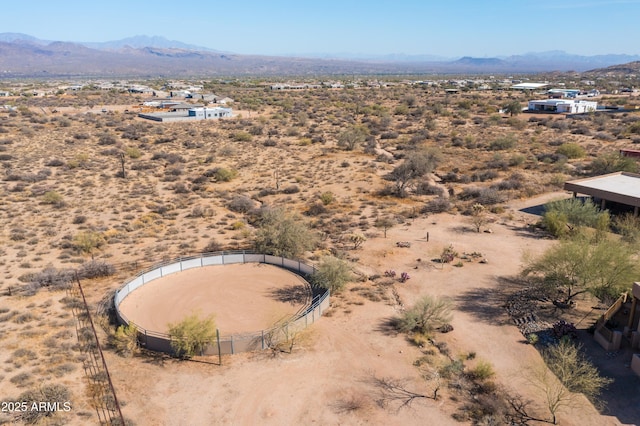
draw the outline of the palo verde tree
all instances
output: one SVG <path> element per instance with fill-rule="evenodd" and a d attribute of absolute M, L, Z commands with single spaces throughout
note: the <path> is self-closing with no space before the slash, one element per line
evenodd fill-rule
<path fill-rule="evenodd" d="M 258 229 L 256 233 L 254 245 L 256 250 L 262 253 L 292 258 L 299 257 L 306 251 L 314 248 L 316 243 L 316 235 L 312 233 L 300 217 L 296 215 L 290 215 L 281 208 L 266 208 L 261 211 L 258 221 Z"/>
<path fill-rule="evenodd" d="M 205 347 L 209 344 L 215 341 L 217 332 L 213 315 L 203 318 L 200 317 L 199 313 L 196 312 L 186 317 L 180 322 L 169 324 L 170 345 L 178 357 L 187 358 L 201 354 Z"/>
<path fill-rule="evenodd" d="M 348 151 L 352 151 L 358 146 L 364 143 L 368 134 L 368 130 L 362 126 L 354 126 L 342 132 L 338 137 L 337 146 L 342 148 Z"/>
<path fill-rule="evenodd" d="M 316 269 L 316 273 L 311 276 L 311 281 L 316 285 L 328 289 L 332 292 L 336 292 L 342 290 L 348 281 L 349 282 L 352 278 L 351 268 L 344 260 L 331 256 L 324 256 L 321 260 Z"/>
<path fill-rule="evenodd" d="M 406 159 L 399 165 L 394 168 L 385 178 L 393 182 L 393 191 L 396 196 L 401 197 L 406 197 L 408 189 L 413 186 L 418 179 L 433 171 L 436 167 L 439 161 L 439 155 L 434 150 L 417 150 L 409 153 Z"/>
<path fill-rule="evenodd" d="M 514 100 L 503 106 L 503 110 L 508 113 L 509 113 L 510 116 L 519 115 L 522 111 L 522 107 L 519 101 L 515 100 Z"/>
<path fill-rule="evenodd" d="M 597 399 L 603 389 L 610 384 L 613 380 L 601 376 L 597 368 L 585 358 L 579 347 L 568 340 L 562 340 L 556 345 L 552 345 L 543 351 L 543 355 L 546 365 L 534 370 L 530 375 L 529 380 L 544 396 L 544 401 L 551 416 L 551 423 L 557 424 L 557 414 L 564 409 L 577 405 L 579 401 L 578 394 L 583 394 L 592 401 Z"/>
<path fill-rule="evenodd" d="M 640 269 L 633 249 L 628 245 L 611 237 L 593 238 L 581 233 L 567 240 L 563 240 L 548 250 L 541 256 L 528 264 L 523 271 L 523 275 L 540 284 L 552 290 L 556 290 L 564 296 L 563 303 L 571 303 L 579 294 L 590 293 L 601 299 L 616 298 L 621 292 L 625 291 L 638 276 Z"/>

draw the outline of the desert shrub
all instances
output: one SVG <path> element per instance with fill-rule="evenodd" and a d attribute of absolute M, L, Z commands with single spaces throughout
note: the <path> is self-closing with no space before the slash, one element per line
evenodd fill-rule
<path fill-rule="evenodd" d="M 46 191 L 42 198 L 43 203 L 46 204 L 52 205 L 56 207 L 61 207 L 65 205 L 65 203 L 62 195 L 59 193 L 55 191 Z"/>
<path fill-rule="evenodd" d="M 125 154 L 129 157 L 133 159 L 136 159 L 141 157 L 142 156 L 142 152 L 138 148 L 134 147 L 127 147 L 125 150 Z"/>
<path fill-rule="evenodd" d="M 82 264 L 78 269 L 78 274 L 80 278 L 93 279 L 91 278 L 106 277 L 115 274 L 115 267 L 111 264 L 105 261 L 99 260 L 92 260 Z"/>
<path fill-rule="evenodd" d="M 327 192 L 323 192 L 320 196 L 320 199 L 323 205 L 327 205 L 331 204 L 334 200 L 334 195 L 332 192 L 328 191 L 325 191 Z"/>
<path fill-rule="evenodd" d="M 347 282 L 349 282 L 352 278 L 351 268 L 349 266 L 344 260 L 331 256 L 327 256 L 322 258 L 316 269 L 316 272 L 312 275 L 310 279 L 312 283 L 320 287 L 328 289 L 332 292 L 337 292 L 343 289 Z"/>
<path fill-rule="evenodd" d="M 598 175 L 622 171 L 630 172 L 634 173 L 638 171 L 638 163 L 633 158 L 622 156 L 618 152 L 613 152 L 601 155 L 591 162 L 590 168 L 593 175 Z"/>
<path fill-rule="evenodd" d="M 478 172 L 474 173 L 471 177 L 472 182 L 483 182 L 495 179 L 499 177 L 499 173 L 495 170 L 484 170 L 486 171 Z"/>
<path fill-rule="evenodd" d="M 595 139 L 597 139 L 605 141 L 611 141 L 615 140 L 615 136 L 611 134 L 606 132 L 600 131 L 601 132 L 597 132 L 594 136 Z"/>
<path fill-rule="evenodd" d="M 344 149 L 349 151 L 353 150 L 365 142 L 368 134 L 368 129 L 363 126 L 352 126 L 338 135 L 337 146 Z"/>
<path fill-rule="evenodd" d="M 98 141 L 98 145 L 115 145 L 117 141 L 115 137 L 113 135 L 109 134 L 104 134 L 99 137 Z"/>
<path fill-rule="evenodd" d="M 237 177 L 238 172 L 234 169 L 229 169 L 221 167 L 219 167 L 214 169 L 213 176 L 217 182 L 228 182 L 232 180 L 236 177 Z"/>
<path fill-rule="evenodd" d="M 184 158 L 180 155 L 176 153 L 155 152 L 152 156 L 151 160 L 164 160 L 169 164 L 174 164 L 180 162 L 185 162 Z"/>
<path fill-rule="evenodd" d="M 493 367 L 489 362 L 483 361 L 479 361 L 473 369 L 469 371 L 469 376 L 474 380 L 478 380 L 483 381 L 492 378 L 495 374 Z"/>
<path fill-rule="evenodd" d="M 427 202 L 424 206 L 422 210 L 423 213 L 440 213 L 448 211 L 451 209 L 451 204 L 449 199 L 444 197 L 438 197 L 434 199 Z"/>
<path fill-rule="evenodd" d="M 488 149 L 491 150 L 505 150 L 513 148 L 516 144 L 516 140 L 514 135 L 507 135 L 494 140 L 490 143 Z"/>
<path fill-rule="evenodd" d="M 575 143 L 565 143 L 557 148 L 556 153 L 564 156 L 570 159 L 583 158 L 586 154 L 585 149 L 579 145 Z"/>
<path fill-rule="evenodd" d="M 118 354 L 124 357 L 130 357 L 136 353 L 139 347 L 137 337 L 137 328 L 132 323 L 126 326 L 122 325 L 118 326 L 114 333 L 110 337 L 109 342 Z"/>
<path fill-rule="evenodd" d="M 50 159 L 45 165 L 49 167 L 60 167 L 64 165 L 65 163 L 62 161 L 58 159 Z"/>
<path fill-rule="evenodd" d="M 19 395 L 16 401 L 26 402 L 26 405 L 30 407 L 34 404 L 38 405 L 39 403 L 44 401 L 48 403 L 43 409 L 21 411 L 16 417 L 25 424 L 41 424 L 45 418 L 53 417 L 67 407 L 71 410 L 70 402 L 72 399 L 72 395 L 68 388 L 63 385 L 57 384 L 46 384 L 34 389 L 28 390 Z"/>
<path fill-rule="evenodd" d="M 386 140 L 393 139 L 397 139 L 399 136 L 398 132 L 392 131 L 388 132 L 385 132 L 380 135 L 380 139 Z"/>
<path fill-rule="evenodd" d="M 616 216 L 614 223 L 615 230 L 620 234 L 625 241 L 632 243 L 640 241 L 640 217 L 635 216 L 631 213 L 627 213 L 627 214 Z"/>
<path fill-rule="evenodd" d="M 252 136 L 250 133 L 243 131 L 237 131 L 239 132 L 234 132 L 232 135 L 233 140 L 237 142 L 249 142 L 252 140 Z"/>
<path fill-rule="evenodd" d="M 439 186 L 433 185 L 428 182 L 421 182 L 416 185 L 415 191 L 417 195 L 433 195 L 442 196 L 444 192 L 443 188 Z"/>
<path fill-rule="evenodd" d="M 254 245 L 256 250 L 263 253 L 292 258 L 298 257 L 306 251 L 315 247 L 316 241 L 316 236 L 311 232 L 307 226 L 298 216 L 287 214 L 285 210 L 281 208 L 269 208 L 261 210 L 260 215 L 257 221 L 258 227 L 256 234 Z"/>
<path fill-rule="evenodd" d="M 183 182 L 177 182 L 173 187 L 174 192 L 177 194 L 185 194 L 190 192 L 190 190 L 188 186 Z"/>
<path fill-rule="evenodd" d="M 83 253 L 91 254 L 95 249 L 98 249 L 103 246 L 106 242 L 103 234 L 99 232 L 91 231 L 82 231 L 73 236 L 73 246 L 79 251 Z"/>
<path fill-rule="evenodd" d="M 227 207 L 230 210 L 239 213 L 247 213 L 256 207 L 256 202 L 250 198 L 246 196 L 242 195 L 235 195 L 228 204 Z"/>
<path fill-rule="evenodd" d="M 75 271 L 68 269 L 64 269 L 60 270 L 55 268 L 52 266 L 46 266 L 41 272 L 35 273 L 30 276 L 29 282 L 37 288 L 46 287 L 44 288 L 61 289 L 69 287 L 69 286 L 74 279 Z"/>
<path fill-rule="evenodd" d="M 310 205 L 307 209 L 305 213 L 309 216 L 317 216 L 323 214 L 327 212 L 327 209 L 324 204 L 316 202 Z"/>
<path fill-rule="evenodd" d="M 177 323 L 172 323 L 168 325 L 172 348 L 175 352 L 176 356 L 184 358 L 189 358 L 197 355 L 201 355 L 206 346 L 215 341 L 216 335 L 216 327 L 213 315 L 201 319 L 198 313 L 193 313 Z"/>
<path fill-rule="evenodd" d="M 599 221 L 602 221 L 601 216 L 606 214 L 606 221 L 608 225 L 609 214 L 605 211 L 600 211 L 598 207 L 588 199 L 583 202 L 580 198 L 569 198 L 571 199 L 558 200 L 547 203 L 544 207 L 545 209 L 542 222 L 543 226 L 553 235 L 559 237 L 565 235 L 569 229 L 568 225 L 577 226 L 584 226 L 596 228 L 604 225 Z"/>
<path fill-rule="evenodd" d="M 500 191 L 504 191 L 522 189 L 523 185 L 522 181 L 518 180 L 510 179 L 506 179 L 504 180 L 490 186 L 492 187 L 489 188 L 494 189 Z"/>
<path fill-rule="evenodd" d="M 215 239 L 211 239 L 203 249 L 203 252 L 206 253 L 216 252 L 224 250 L 224 246 L 216 240 Z"/>
<path fill-rule="evenodd" d="M 286 194 L 294 194 L 300 192 L 300 188 L 296 185 L 292 185 L 285 188 L 284 188 L 282 192 Z"/>
<path fill-rule="evenodd" d="M 450 300 L 446 298 L 439 298 L 427 295 L 417 301 L 415 305 L 409 309 L 405 311 L 398 321 L 398 329 L 403 332 L 417 332 L 426 334 L 443 325 L 450 323 L 452 316 L 451 310 L 453 305 Z"/>
<path fill-rule="evenodd" d="M 561 154 L 557 153 L 541 153 L 536 155 L 536 159 L 541 162 L 544 163 L 550 164 L 551 163 L 562 163 L 566 162 L 567 158 L 567 157 Z"/>

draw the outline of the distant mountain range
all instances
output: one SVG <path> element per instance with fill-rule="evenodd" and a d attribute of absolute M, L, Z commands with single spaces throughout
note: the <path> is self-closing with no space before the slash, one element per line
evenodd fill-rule
<path fill-rule="evenodd" d="M 303 76 L 341 74 L 446 74 L 529 73 L 559 71 L 583 71 L 640 61 L 639 55 L 606 55 L 586 56 L 574 55 L 559 51 L 532 53 L 496 58 L 445 58 L 429 55 L 406 55 L 398 54 L 375 56 L 350 56 L 346 54 L 326 55 L 312 57 L 240 55 L 188 44 L 159 37 L 137 36 L 114 41 L 95 43 L 50 41 L 19 33 L 0 33 L 0 78 L 25 77 L 58 77 L 81 76 L 107 77 L 124 76 L 153 77 L 178 77 L 252 75 L 290 75 Z"/>

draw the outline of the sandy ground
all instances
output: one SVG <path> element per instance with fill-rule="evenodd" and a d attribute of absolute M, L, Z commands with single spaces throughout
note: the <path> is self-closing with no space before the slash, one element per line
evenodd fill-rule
<path fill-rule="evenodd" d="M 269 265 L 252 263 L 196 268 L 162 277 L 135 290 L 121 303 L 120 308 L 126 317 L 144 329 L 164 333 L 168 332 L 168 324 L 175 323 L 193 313 L 197 313 L 203 317 L 213 314 L 216 324 L 222 335 L 251 332 L 255 332 L 269 327 L 279 320 L 293 315 L 310 300 L 310 290 L 304 280 L 287 270 Z"/>
<path fill-rule="evenodd" d="M 257 423 L 271 425 L 294 424 L 431 424 L 435 425 L 458 424 L 450 415 L 456 410 L 446 389 L 438 402 L 428 399 L 417 400 L 408 408 L 380 407 L 375 403 L 379 390 L 369 381 L 372 376 L 406 380 L 407 387 L 417 392 L 428 393 L 431 385 L 422 379 L 413 363 L 422 353 L 402 336 L 386 331 L 383 324 L 401 310 L 401 304 L 354 299 L 355 295 L 347 291 L 332 298 L 332 313 L 310 327 L 294 353 L 271 357 L 266 354 L 244 354 L 226 357 L 222 366 L 166 360 L 122 359 L 109 354 L 108 360 L 120 399 L 125 402 L 124 414 L 142 424 L 187 425 L 228 424 L 248 425 Z M 524 253 L 537 254 L 554 243 L 550 240 L 536 238 L 524 229 L 534 218 L 518 211 L 519 207 L 514 203 L 513 219 L 490 224 L 491 233 L 475 233 L 461 216 L 444 214 L 416 220 L 391 229 L 386 240 L 382 235 L 369 239 L 357 253 L 359 264 L 371 265 L 366 274 L 381 273 L 389 269 L 409 272 L 411 280 L 396 286 L 402 305 L 409 306 L 423 294 L 447 295 L 455 301 L 454 331 L 438 339 L 446 339 L 454 355 L 475 350 L 478 359 L 489 361 L 494 366 L 500 383 L 530 399 L 542 401 L 526 377 L 530 369 L 543 365 L 539 353 L 531 346 L 523 343 L 523 337 L 501 309 L 492 302 L 492 290 L 498 286 L 499 278 L 519 273 Z M 600 415 L 585 399 L 575 408 L 566 410 L 558 417 L 561 425 L 619 425 L 617 418 Z M 480 252 L 489 263 L 466 263 L 461 267 L 441 266 L 430 261 L 450 244 L 460 253 Z M 345 410 L 345 401 L 361 400 L 358 409 Z M 396 248 L 396 241 L 410 241 L 412 248 Z M 542 200 L 567 195 L 560 193 L 545 196 Z"/>

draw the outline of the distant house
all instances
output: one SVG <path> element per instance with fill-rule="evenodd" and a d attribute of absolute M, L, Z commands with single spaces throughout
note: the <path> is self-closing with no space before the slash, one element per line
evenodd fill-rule
<path fill-rule="evenodd" d="M 161 122 L 168 122 L 191 121 L 211 119 L 213 120 L 223 118 L 227 118 L 232 117 L 232 109 L 219 107 L 210 108 L 206 107 L 190 105 L 192 108 L 186 110 L 184 109 L 173 110 L 172 112 L 158 113 L 141 113 L 137 116 L 150 120 Z"/>
<path fill-rule="evenodd" d="M 546 83 L 519 83 L 511 86 L 511 89 L 516 90 L 537 90 L 545 87 L 549 85 Z"/>
<path fill-rule="evenodd" d="M 528 102 L 528 112 L 557 113 L 579 114 L 596 111 L 597 107 L 597 102 L 593 101 L 560 99 L 545 99 L 543 100 L 533 100 Z"/>
<path fill-rule="evenodd" d="M 193 108 L 188 111 L 189 117 L 193 117 L 196 119 L 215 119 L 228 117 L 232 117 L 232 110 L 228 108 L 215 107 L 213 108 Z"/>
<path fill-rule="evenodd" d="M 11 96 L 11 93 L 7 91 L 0 91 L 0 97 L 7 97 Z"/>
<path fill-rule="evenodd" d="M 549 96 L 549 98 L 559 99 L 566 98 L 575 98 L 580 94 L 580 90 L 574 89 L 551 89 L 546 92 Z"/>

